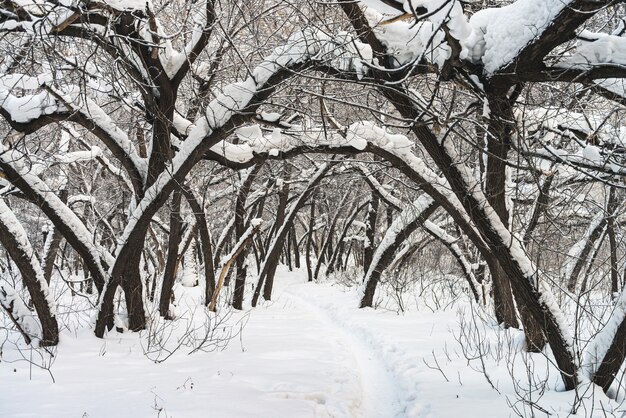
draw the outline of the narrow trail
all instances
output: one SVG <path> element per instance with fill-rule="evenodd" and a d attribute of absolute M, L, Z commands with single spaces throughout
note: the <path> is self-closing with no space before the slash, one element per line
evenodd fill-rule
<path fill-rule="evenodd" d="M 299 285 L 294 285 L 283 289 L 280 297 L 295 304 L 313 315 L 328 331 L 328 335 L 343 340 L 345 346 L 349 348 L 358 368 L 358 374 L 362 391 L 361 404 L 362 418 L 399 418 L 405 416 L 405 407 L 400 400 L 401 388 L 398 384 L 396 377 L 388 368 L 385 361 L 375 348 L 367 341 L 363 341 L 362 330 L 350 329 L 338 319 L 334 312 L 312 302 L 307 301 L 304 297 L 298 294 L 296 289 Z"/>

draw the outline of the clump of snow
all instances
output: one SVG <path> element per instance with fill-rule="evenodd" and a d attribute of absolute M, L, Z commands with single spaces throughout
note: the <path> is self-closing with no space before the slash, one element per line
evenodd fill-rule
<path fill-rule="evenodd" d="M 281 118 L 282 114 L 273 112 L 261 112 L 260 114 L 260 118 L 264 121 L 272 123 L 272 122 L 276 122 Z"/>
<path fill-rule="evenodd" d="M 11 236 L 20 250 L 28 259 L 35 273 L 34 279 L 44 297 L 51 315 L 55 317 L 56 311 L 56 304 L 52 295 L 49 290 L 48 284 L 44 278 L 43 274 L 37 254 L 34 250 L 22 225 L 16 217 L 12 210 L 8 206 L 3 199 L 0 199 L 0 222 Z"/>
<path fill-rule="evenodd" d="M 609 78 L 607 79 L 599 79 L 594 81 L 594 83 L 610 92 L 622 97 L 626 99 L 626 82 L 621 78 Z"/>
<path fill-rule="evenodd" d="M 608 351 L 616 335 L 618 329 L 621 324 L 626 318 L 626 288 L 623 288 L 616 300 L 611 313 L 603 328 L 599 331 L 593 339 L 585 352 L 584 366 L 588 377 L 592 377 L 602 363 L 604 357 Z"/>
<path fill-rule="evenodd" d="M 579 34 L 579 40 L 576 48 L 573 54 L 564 58 L 560 61 L 559 66 L 566 67 L 572 66 L 578 68 L 586 68 L 594 65 L 605 64 L 626 65 L 626 38 L 618 36 L 600 33 L 595 33 L 585 30 Z"/>
<path fill-rule="evenodd" d="M 149 0 L 104 0 L 104 3 L 114 9 L 122 11 L 129 10 L 145 10 L 146 6 L 150 7 L 153 10 L 152 2 Z"/>
<path fill-rule="evenodd" d="M 256 84 L 253 78 L 249 78 L 242 82 L 236 82 L 225 87 L 220 95 L 211 103 L 212 105 L 207 107 L 206 115 L 209 125 L 214 128 L 221 127 L 235 112 L 244 108 L 252 98 L 256 91 Z"/>
<path fill-rule="evenodd" d="M 424 7 L 427 11 L 428 19 L 433 23 L 435 27 L 439 28 L 446 24 L 449 31 L 450 35 L 459 40 L 463 39 L 469 36 L 471 32 L 471 28 L 463 12 L 461 1 L 457 0 L 409 0 L 404 2 L 404 8 L 405 12 L 410 13 L 420 7 Z"/>
<path fill-rule="evenodd" d="M 27 123 L 44 115 L 51 114 L 62 108 L 50 94 L 44 91 L 31 95 L 27 95 L 19 97 L 12 94 L 4 88 L 0 88 L 0 106 L 9 113 L 12 120 L 19 123 Z"/>
<path fill-rule="evenodd" d="M 52 74 L 48 72 L 36 76 L 32 76 L 18 73 L 4 74 L 0 76 L 0 89 L 5 89 L 10 90 L 14 89 L 31 90 L 39 89 L 44 83 L 52 81 Z"/>
<path fill-rule="evenodd" d="M 398 21 L 386 24 L 382 24 L 384 17 L 372 9 L 367 8 L 365 14 L 374 30 L 376 36 L 392 55 L 396 66 L 400 66 L 416 64 L 423 59 L 442 67 L 451 54 L 451 49 L 445 41 L 445 34 L 440 28 L 430 21 L 421 21 L 416 24 L 410 22 Z"/>
<path fill-rule="evenodd" d="M 600 148 L 594 145 L 587 144 L 584 148 L 583 147 L 582 154 L 583 158 L 595 163 L 600 163 L 604 161 L 604 159 L 601 154 L 600 149 Z"/>
<path fill-rule="evenodd" d="M 0 305 L 9 312 L 13 318 L 30 338 L 41 338 L 41 328 L 34 316 L 12 286 L 5 282 L 0 282 Z"/>
<path fill-rule="evenodd" d="M 339 70 L 344 71 L 355 70 L 358 79 L 362 79 L 368 72 L 368 68 L 364 63 L 372 64 L 373 58 L 373 52 L 370 45 L 361 42 L 352 35 L 346 32 L 339 32 L 333 38 L 333 42 L 325 42 L 319 56 L 325 59 L 330 58 L 331 65 Z"/>
<path fill-rule="evenodd" d="M 517 0 L 511 4 L 500 8 L 488 8 L 478 11 L 471 17 L 469 22 L 473 29 L 470 35 L 462 41 L 463 50 L 460 57 L 475 63 L 483 62 L 485 74 L 492 74 L 513 61 L 522 49 L 543 33 L 558 14 L 569 4 L 572 0 Z"/>

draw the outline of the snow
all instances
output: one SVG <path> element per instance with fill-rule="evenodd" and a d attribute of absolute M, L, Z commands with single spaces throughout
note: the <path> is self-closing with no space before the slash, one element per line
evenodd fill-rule
<path fill-rule="evenodd" d="M 22 299 L 17 293 L 14 288 L 4 281 L 0 282 L 0 305 L 6 310 L 10 312 L 12 316 L 26 334 L 31 338 L 41 338 L 41 328 L 33 314 L 28 308 Z"/>
<path fill-rule="evenodd" d="M 74 88 L 67 94 L 51 87 L 50 90 L 60 97 L 62 97 L 64 102 L 74 111 L 79 112 L 88 120 L 104 131 L 110 140 L 114 142 L 116 146 L 125 152 L 133 165 L 144 179 L 147 175 L 147 161 L 139 156 L 134 144 L 123 130 L 118 127 L 109 114 L 102 109 L 94 100 L 80 93 L 80 89 Z"/>
<path fill-rule="evenodd" d="M 11 74 L 4 74 L 0 76 L 0 88 L 10 90 L 14 89 L 31 90 L 39 89 L 44 83 L 52 81 L 52 73 L 44 73 L 37 76 L 33 76 L 17 73 L 13 73 Z"/>
<path fill-rule="evenodd" d="M 608 64 L 612 64 L 621 66 L 626 65 L 626 38 L 618 36 L 600 33 L 594 33 L 583 29 L 579 35 L 579 40 L 576 48 L 573 54 L 567 56 L 559 62 L 559 66 L 563 67 L 588 68 L 597 65 Z"/>
<path fill-rule="evenodd" d="M 559 13 L 569 4 L 572 0 L 517 0 L 511 4 L 500 8 L 488 8 L 478 11 L 471 17 L 469 22 L 473 29 L 472 34 L 462 42 L 463 48 L 461 58 L 483 63 L 485 73 L 489 75 L 512 62 L 522 49 L 539 36 L 550 24 Z"/>
<path fill-rule="evenodd" d="M 164 188 L 178 172 L 182 169 L 189 158 L 199 158 L 195 153 L 202 143 L 216 130 L 220 128 L 235 115 L 247 107 L 257 91 L 263 89 L 272 76 L 283 68 L 310 60 L 321 59 L 318 55 L 323 51 L 330 38 L 320 31 L 309 28 L 294 34 L 290 37 L 286 44 L 277 48 L 254 69 L 251 76 L 244 80 L 227 85 L 207 107 L 204 117 L 198 119 L 193 126 L 187 129 L 189 134 L 167 168 L 160 174 L 153 184 L 145 193 L 143 198 L 134 209 L 120 240 L 120 244 L 125 243 L 137 224 L 138 220 L 145 214 L 147 209 L 162 192 Z M 249 161 L 253 155 L 250 147 L 245 143 L 243 147 L 222 141 L 213 146 L 212 150 L 226 154 L 231 150 L 233 158 L 239 161 Z M 106 121 L 105 126 L 109 128 L 115 128 Z M 119 245 L 119 251 L 123 251 L 124 245 Z"/>
<path fill-rule="evenodd" d="M 260 115 L 261 119 L 267 122 L 277 122 L 282 116 L 282 114 L 274 112 L 261 112 Z"/>
<path fill-rule="evenodd" d="M 404 2 L 404 8 L 405 12 L 410 13 L 420 7 L 426 8 L 429 20 L 438 28 L 445 24 L 448 28 L 451 35 L 458 40 L 466 38 L 470 35 L 471 29 L 463 12 L 461 1 L 457 0 L 410 0 Z"/>
<path fill-rule="evenodd" d="M 601 154 L 600 149 L 599 147 L 592 145 L 588 144 L 583 148 L 582 153 L 583 158 L 595 163 L 600 163 L 604 161 L 604 159 Z"/>
<path fill-rule="evenodd" d="M 618 78 L 610 78 L 606 79 L 599 79 L 594 81 L 594 83 L 603 88 L 621 97 L 626 98 L 626 85 L 624 79 Z"/>
<path fill-rule="evenodd" d="M 92 146 L 90 150 L 77 151 L 71 152 L 67 152 L 56 156 L 57 160 L 64 163 L 73 163 L 93 160 L 98 157 L 100 157 L 102 153 L 102 149 L 97 146 Z"/>
<path fill-rule="evenodd" d="M 535 287 L 539 297 L 539 303 L 552 315 L 570 354 L 574 359 L 573 344 L 573 337 L 569 326 L 552 290 L 540 271 L 527 254 L 519 238 L 505 227 L 493 208 L 488 202 L 470 167 L 459 162 L 456 167 L 465 185 L 464 190 L 468 191 L 476 202 L 475 211 L 480 211 L 488 224 L 488 228 L 495 233 L 497 241 L 492 243 L 498 246 L 502 246 L 508 249 L 508 256 L 512 262 L 516 264 L 525 279 L 533 283 L 537 282 Z M 452 161 L 460 161 L 457 153 L 450 141 L 443 143 L 443 148 Z"/>
<path fill-rule="evenodd" d="M 34 192 L 38 196 L 48 204 L 54 212 L 68 228 L 69 233 L 73 234 L 80 243 L 87 249 L 94 260 L 99 260 L 102 258 L 108 262 L 110 262 L 111 257 L 105 249 L 96 247 L 93 236 L 76 214 L 65 204 L 61 200 L 56 194 L 52 192 L 48 185 L 44 182 L 23 162 L 28 160 L 24 155 L 14 150 L 9 150 L 0 144 L 0 158 L 3 162 L 12 166 L 14 170 L 18 172 L 22 178 Z M 106 277 L 99 262 L 98 264 L 102 277 Z"/>
<path fill-rule="evenodd" d="M 585 246 L 593 232 L 603 221 L 605 217 L 604 211 L 600 211 L 592 220 L 584 234 L 579 241 L 576 242 L 570 249 L 561 268 L 561 276 L 568 279 L 572 272 Z"/>
<path fill-rule="evenodd" d="M 474 289 L 479 289 L 480 285 L 477 281 L 473 271 L 473 267 L 464 255 L 463 252 L 457 243 L 460 240 L 448 234 L 443 228 L 429 220 L 424 221 L 424 228 L 426 229 L 436 236 L 442 241 L 449 245 L 451 250 L 462 265 L 464 272 L 468 275 Z"/>
<path fill-rule="evenodd" d="M 418 7 L 427 8 L 427 19 L 419 19 L 417 23 L 404 21 L 386 22 L 387 18 L 378 12 L 399 15 L 398 11 L 393 12 L 381 1 L 369 1 L 363 2 L 366 6 L 365 13 L 376 35 L 392 54 L 399 65 L 413 64 L 422 58 L 441 67 L 450 56 L 451 51 L 441 26 L 446 26 L 451 36 L 459 41 L 462 47 L 460 58 L 475 63 L 483 63 L 485 76 L 491 75 L 512 62 L 524 48 L 543 33 L 562 10 L 569 4 L 572 0 L 518 0 L 506 6 L 498 8 L 485 8 L 472 15 L 469 21 L 463 12 L 461 2 L 456 0 L 412 0 L 396 2 L 403 5 L 405 12 L 410 13 Z M 603 48 L 616 55 L 619 48 L 612 46 Z"/>
<path fill-rule="evenodd" d="M 441 67 L 450 56 L 451 52 L 450 48 L 445 41 L 445 33 L 430 21 L 421 21 L 416 24 L 410 22 L 398 21 L 382 25 L 384 17 L 371 8 L 365 9 L 365 14 L 374 30 L 376 37 L 382 42 L 394 59 L 396 66 L 413 65 L 418 63 L 422 58 Z"/>
<path fill-rule="evenodd" d="M 151 9 L 153 9 L 151 1 L 145 0 L 103 0 L 105 4 L 113 8 L 121 11 L 130 10 L 145 10 L 147 4 Z"/>
<path fill-rule="evenodd" d="M 111 333 L 103 340 L 92 337 L 90 329 L 73 327 L 63 330 L 57 350 L 49 371 L 28 364 L 29 350 L 23 346 L 6 343 L 0 368 L 0 413 L 6 418 L 51 416 L 127 417 L 162 416 L 205 417 L 209 408 L 213 418 L 252 417 L 297 418 L 400 418 L 437 417 L 500 418 L 514 415 L 510 405 L 529 408 L 519 397 L 525 396 L 550 412 L 552 417 L 567 417 L 577 396 L 576 392 L 557 392 L 553 382 L 557 371 L 542 354 L 526 354 L 520 348 L 522 333 L 516 330 L 501 330 L 461 297 L 447 309 L 432 311 L 425 296 L 409 295 L 417 303 L 403 315 L 389 309 L 354 309 L 359 294 L 353 289 L 330 283 L 307 283 L 305 271 L 289 272 L 281 265 L 278 270 L 273 301 L 221 318 L 216 336 L 239 332 L 226 348 L 209 352 L 197 351 L 185 344 L 163 363 L 166 353 L 146 344 L 148 332 L 155 336 L 171 335 L 168 347 L 176 344 L 181 335 L 195 327 L 201 331 L 207 314 L 195 304 L 202 300 L 202 288 L 176 287 L 176 298 L 183 315 L 174 324 L 155 319 L 144 333 Z M 581 387 L 583 405 L 579 416 L 619 415 L 619 405 L 600 392 Z M 548 386 L 545 392 L 516 393 L 527 388 L 526 366 L 527 362 Z M 482 373 L 480 360 L 465 358 L 480 347 L 486 351 L 484 368 L 499 392 L 491 388 Z M 465 340 L 463 332 L 478 336 L 476 340 Z M 515 385 L 508 371 L 515 374 Z"/>
<path fill-rule="evenodd" d="M 407 226 L 418 219 L 422 214 L 433 202 L 432 198 L 427 195 L 422 195 L 411 204 L 405 206 L 400 214 L 396 216 L 394 220 L 385 233 L 383 238 L 377 247 L 365 277 L 364 282 L 368 281 L 370 277 L 379 266 L 380 259 L 395 241 L 400 233 L 404 232 Z"/>
<path fill-rule="evenodd" d="M 12 210 L 9 208 L 4 199 L 0 199 L 0 222 L 12 237 L 16 244 L 29 260 L 35 275 L 33 279 L 37 281 L 52 316 L 56 314 L 56 304 L 49 290 L 47 282 L 44 278 L 37 254 L 32 246 L 22 225 L 16 217 Z M 26 314 L 18 302 L 17 303 L 18 313 L 21 318 Z M 11 300 L 15 300 L 15 297 L 9 296 L 10 289 L 7 288 L 7 298 L 11 297 Z"/>
<path fill-rule="evenodd" d="M 55 99 L 47 92 L 41 92 L 36 94 L 23 96 L 19 97 L 12 94 L 4 88 L 0 88 L 0 106 L 9 113 L 12 120 L 19 123 L 26 123 L 38 118 L 43 115 L 51 114 L 59 110 L 60 108 Z"/>
<path fill-rule="evenodd" d="M 608 319 L 602 328 L 595 336 L 586 350 L 583 364 L 585 367 L 586 377 L 589 378 L 595 373 L 609 349 L 620 325 L 626 319 L 626 288 L 623 288 L 616 299 L 612 310 Z"/>

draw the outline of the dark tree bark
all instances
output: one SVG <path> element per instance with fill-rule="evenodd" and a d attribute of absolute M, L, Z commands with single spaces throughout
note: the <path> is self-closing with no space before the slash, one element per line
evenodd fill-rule
<path fill-rule="evenodd" d="M 341 257 L 345 247 L 344 240 L 350 227 L 353 223 L 357 216 L 363 209 L 369 205 L 369 201 L 360 205 L 355 205 L 353 209 L 345 221 L 341 232 L 338 239 L 338 244 L 335 248 L 335 250 L 329 260 L 327 269 L 326 273 L 327 275 L 333 272 L 336 268 L 341 266 Z"/>
<path fill-rule="evenodd" d="M 363 271 L 368 272 L 376 246 L 375 242 L 376 234 L 376 227 L 379 205 L 379 198 L 377 194 L 373 193 L 372 194 L 369 207 L 366 216 L 366 226 L 365 235 L 367 242 L 364 251 L 364 256 Z"/>
<path fill-rule="evenodd" d="M 288 225 L 285 218 L 289 195 L 290 187 L 288 182 L 285 181 L 289 179 L 291 171 L 291 165 L 285 165 L 283 171 L 283 183 L 278 192 L 279 199 L 274 226 L 272 237 L 277 240 L 276 246 L 282 247 L 286 237 L 286 233 L 293 229 L 293 221 L 295 218 L 295 213 Z M 271 300 L 272 293 L 275 274 L 279 261 L 280 251 L 277 251 L 272 258 L 267 257 L 264 262 L 268 265 L 263 292 L 263 296 L 265 300 Z M 284 231 L 282 237 L 278 236 L 279 231 Z"/>
<path fill-rule="evenodd" d="M 254 166 L 249 172 L 243 182 L 238 192 L 235 204 L 235 218 L 234 227 L 237 240 L 240 240 L 246 230 L 245 222 L 246 218 L 245 207 L 246 201 L 252 185 L 256 177 L 262 166 L 260 164 Z M 232 304 L 233 308 L 240 310 L 243 309 L 243 302 L 247 269 L 245 261 L 246 255 L 245 246 L 237 255 L 235 262 L 236 266 L 235 286 Z"/>
<path fill-rule="evenodd" d="M 603 231 L 605 231 L 607 223 L 607 217 L 604 217 L 598 224 L 594 226 L 589 235 L 588 238 L 579 254 L 573 269 L 568 279 L 567 284 L 568 290 L 573 293 L 575 292 L 577 286 L 578 278 L 584 267 L 587 263 L 589 256 L 593 249 L 597 240 L 603 235 Z M 591 228 L 594 225 L 590 225 Z"/>
<path fill-rule="evenodd" d="M 370 267 L 365 276 L 366 284 L 365 291 L 360 303 L 360 308 L 368 307 L 372 307 L 376 288 L 382 274 L 387 267 L 393 260 L 393 256 L 404 241 L 435 212 L 439 205 L 433 202 L 425 208 L 424 208 L 416 219 L 402 226 L 401 229 L 394 238 L 394 241 L 382 251 L 374 263 L 370 263 Z"/>
<path fill-rule="evenodd" d="M 294 266 L 296 269 L 300 269 L 301 265 L 300 264 L 300 252 L 298 242 L 296 229 L 295 225 L 291 228 L 290 235 L 290 245 L 293 251 L 293 254 Z"/>
<path fill-rule="evenodd" d="M 32 202 L 37 205 L 50 220 L 54 224 L 55 228 L 71 246 L 83 259 L 93 278 L 98 291 L 102 291 L 105 280 L 101 260 L 94 255 L 77 234 L 70 225 L 67 225 L 62 218 L 44 197 L 39 195 L 37 191 L 29 184 L 11 164 L 0 160 L 0 167 L 9 181 L 19 189 Z"/>
<path fill-rule="evenodd" d="M 336 226 L 339 216 L 342 212 L 342 208 L 344 203 L 348 196 L 346 193 L 342 199 L 339 204 L 337 209 L 331 220 L 325 240 L 324 239 L 320 253 L 327 254 L 332 242 L 332 238 L 335 233 Z M 319 272 L 321 268 L 322 262 L 322 258 L 321 256 L 318 262 L 314 271 L 313 280 L 317 281 L 319 276 Z M 331 266 L 333 261 L 332 258 L 332 254 L 325 256 L 328 260 L 327 266 Z"/>
<path fill-rule="evenodd" d="M 221 268 L 215 291 L 209 304 L 209 310 L 215 312 L 218 297 L 225 280 L 226 276 L 229 272 L 230 268 L 240 253 L 249 247 L 255 234 L 257 233 L 262 223 L 259 223 L 255 226 L 250 226 L 247 231 L 245 231 L 240 240 L 233 249 L 233 250 L 224 264 Z"/>
<path fill-rule="evenodd" d="M 270 269 L 271 260 L 276 260 L 279 254 L 288 229 L 293 223 L 298 211 L 306 202 L 327 173 L 336 163 L 335 161 L 324 164 L 320 167 L 309 181 L 305 188 L 298 197 L 291 204 L 282 225 L 280 225 L 274 238 L 271 243 L 261 267 L 257 284 L 254 293 L 251 306 L 256 307 L 260 296 L 262 287 Z"/>
<path fill-rule="evenodd" d="M 16 265 L 20 271 L 22 279 L 28 291 L 42 328 L 42 337 L 40 343 L 41 346 L 52 346 L 58 344 L 59 329 L 56 318 L 52 311 L 47 299 L 48 288 L 44 288 L 46 284 L 41 270 L 38 271 L 39 266 L 34 254 L 28 254 L 20 241 L 27 237 L 20 237 L 15 235 L 15 231 L 4 221 L 7 217 L 4 215 L 0 217 L 0 242 Z M 2 203 L 1 212 L 11 212 L 6 204 Z M 36 261 L 38 265 L 33 265 Z M 9 223 L 14 221 L 8 220 Z"/>
<path fill-rule="evenodd" d="M 547 206 L 549 202 L 550 194 L 550 189 L 556 174 L 552 173 L 546 177 L 546 178 L 541 186 L 537 200 L 534 206 L 532 215 L 524 234 L 523 241 L 525 246 L 528 246 L 537 225 L 542 214 L 546 212 Z"/>
<path fill-rule="evenodd" d="M 305 259 L 307 271 L 307 277 L 309 282 L 313 282 L 313 273 L 311 255 L 311 251 L 313 240 L 314 229 L 315 223 L 314 221 L 315 217 L 315 199 L 311 199 L 310 208 L 308 229 L 307 233 L 305 255 Z"/>
<path fill-rule="evenodd" d="M 49 284 L 51 279 L 57 254 L 62 240 L 62 235 L 60 231 L 55 227 L 52 232 L 52 236 L 50 242 L 48 250 L 44 256 L 44 261 L 43 265 L 44 277 L 47 283 Z M 59 198 L 63 203 L 67 203 L 68 192 L 65 188 L 59 192 Z"/>
<path fill-rule="evenodd" d="M 610 253 L 611 279 L 611 296 L 616 297 L 620 289 L 619 282 L 619 278 L 617 250 L 617 244 L 615 230 L 615 222 L 616 210 L 618 206 L 618 203 L 616 195 L 617 192 L 615 187 L 611 187 L 609 193 L 609 199 L 607 207 L 607 234 L 609 239 Z"/>
<path fill-rule="evenodd" d="M 175 190 L 172 196 L 170 219 L 170 227 L 168 243 L 168 250 L 160 297 L 159 308 L 160 316 L 170 320 L 174 318 L 169 312 L 169 308 L 172 295 L 172 291 L 175 280 L 176 267 L 179 251 L 179 247 L 181 240 L 181 232 L 182 220 L 180 212 L 182 193 L 180 190 Z"/>
<path fill-rule="evenodd" d="M 8 293 L 4 285 L 0 285 L 0 305 L 4 310 L 24 339 L 25 343 L 28 345 L 30 345 L 32 341 L 31 335 L 29 335 L 19 318 L 19 311 L 16 311 L 15 300 L 8 301 L 7 299 Z M 10 292 L 15 293 L 14 289 L 11 289 Z M 24 302 L 20 298 L 20 302 Z M 27 309 L 24 303 L 24 308 Z"/>
<path fill-rule="evenodd" d="M 208 305 L 215 290 L 215 272 L 213 262 L 211 239 L 204 210 L 202 206 L 193 193 L 188 187 L 183 189 L 185 197 L 191 208 L 196 219 L 196 225 L 199 232 L 202 253 L 202 258 L 204 266 L 205 286 L 205 305 Z"/>
<path fill-rule="evenodd" d="M 535 285 L 532 272 L 526 268 L 527 258 L 511 251 L 510 235 L 500 230 L 500 226 L 491 216 L 492 207 L 483 202 L 483 196 L 476 189 L 475 180 L 469 177 L 464 164 L 456 161 L 445 140 L 433 133 L 427 124 L 413 123 L 411 129 L 430 157 L 445 177 L 485 242 L 509 277 L 518 302 L 526 305 L 530 315 L 538 322 L 551 347 L 566 389 L 571 390 L 578 385 L 578 367 L 555 312 L 544 297 L 551 297 L 550 293 L 539 289 Z M 575 0 L 570 6 L 563 9 L 539 36 L 522 49 L 512 64 L 490 78 L 493 83 L 497 84 L 499 91 L 508 91 L 521 76 L 527 77 L 527 71 L 532 73 L 533 67 L 558 45 L 574 37 L 577 28 L 601 8 L 597 4 Z M 409 120 L 422 120 L 421 111 L 412 102 L 408 93 L 398 82 L 405 75 L 372 69 L 371 79 L 379 84 L 379 90 L 387 98 L 403 117 Z M 375 54 L 383 57 L 382 62 L 388 62 L 384 45 L 375 38 L 363 13 L 359 8 L 346 0 L 341 0 L 340 4 L 361 40 L 369 43 Z M 479 238 L 474 244 L 482 246 Z"/>
<path fill-rule="evenodd" d="M 511 102 L 505 97 L 498 95 L 489 96 L 490 116 L 487 131 L 487 161 L 485 177 L 485 193 L 489 202 L 505 226 L 509 228 L 509 215 L 506 203 L 506 175 L 507 159 L 511 141 L 513 113 Z M 508 275 L 500 265 L 496 265 L 491 271 L 494 293 L 493 291 L 495 314 L 498 322 L 506 328 L 511 327 L 515 328 L 519 326 L 516 314 L 515 305 Z"/>

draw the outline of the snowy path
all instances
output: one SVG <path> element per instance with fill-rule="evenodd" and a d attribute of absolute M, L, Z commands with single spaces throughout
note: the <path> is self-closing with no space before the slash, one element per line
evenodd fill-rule
<path fill-rule="evenodd" d="M 363 418 L 398 417 L 405 417 L 405 412 L 398 396 L 399 388 L 396 382 L 396 377 L 388 368 L 380 354 L 374 347 L 360 339 L 358 333 L 345 326 L 333 313 L 313 303 L 306 301 L 304 297 L 298 295 L 287 288 L 280 296 L 285 299 L 292 300 L 300 307 L 310 311 L 324 326 L 328 335 L 346 342 L 345 346 L 356 360 L 362 392 L 361 406 Z"/>

